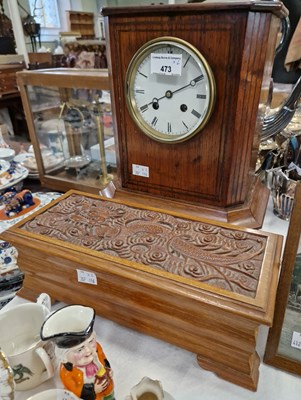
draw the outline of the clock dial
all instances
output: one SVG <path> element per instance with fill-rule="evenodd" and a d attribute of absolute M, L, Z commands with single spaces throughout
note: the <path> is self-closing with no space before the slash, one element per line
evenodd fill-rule
<path fill-rule="evenodd" d="M 135 54 L 128 68 L 126 79 L 126 95 L 128 108 L 134 120 L 143 132 L 155 140 L 174 143 L 186 140 L 191 137 L 205 126 L 212 112 L 215 99 L 215 82 L 211 69 L 202 55 L 190 44 L 177 38 L 163 37 L 148 42 Z"/>

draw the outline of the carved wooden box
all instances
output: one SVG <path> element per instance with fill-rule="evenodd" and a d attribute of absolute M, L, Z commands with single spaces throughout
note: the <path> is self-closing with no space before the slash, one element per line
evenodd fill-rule
<path fill-rule="evenodd" d="M 2 234 L 3 238 L 13 244 L 19 251 L 18 264 L 25 273 L 23 296 L 46 291 L 54 299 L 69 303 L 78 303 L 93 306 L 99 315 L 144 333 L 172 343 L 196 353 L 200 365 L 217 373 L 220 377 L 247 388 L 257 390 L 259 358 L 255 348 L 258 325 L 272 325 L 282 240 L 278 235 L 217 223 L 149 207 L 144 208 L 131 200 L 105 199 L 95 195 L 71 190 L 58 199 L 20 222 Z M 82 282 L 78 277 L 81 270 L 91 273 L 92 282 Z"/>

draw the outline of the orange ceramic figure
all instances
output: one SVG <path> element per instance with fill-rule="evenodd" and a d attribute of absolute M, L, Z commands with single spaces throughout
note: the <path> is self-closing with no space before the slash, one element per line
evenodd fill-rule
<path fill-rule="evenodd" d="M 82 343 L 67 350 L 63 358 L 63 361 L 60 367 L 60 378 L 66 388 L 74 393 L 80 398 L 86 400 L 114 400 L 112 373 L 109 363 L 99 343 L 96 342 L 95 332 L 93 332 L 89 338 Z"/>
<path fill-rule="evenodd" d="M 114 386 L 111 367 L 100 345 L 96 340 L 96 335 L 93 327 L 95 316 L 95 310 L 90 307 L 79 305 L 68 305 L 52 313 L 44 322 L 41 329 L 41 340 L 51 340 L 56 344 L 57 350 L 60 350 L 59 362 L 60 368 L 60 378 L 66 389 L 72 392 L 81 399 L 86 400 L 115 400 L 114 393 Z"/>

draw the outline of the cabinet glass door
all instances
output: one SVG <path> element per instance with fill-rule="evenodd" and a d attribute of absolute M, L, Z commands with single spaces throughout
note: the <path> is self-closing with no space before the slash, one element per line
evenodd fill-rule
<path fill-rule="evenodd" d="M 60 179 L 77 182 L 82 181 L 88 186 L 103 187 L 116 176 L 116 157 L 114 141 L 111 108 L 110 92 L 106 90 L 94 89 L 39 86 L 27 85 L 27 91 L 35 132 L 36 144 L 35 155 L 29 156 L 22 162 L 30 171 L 31 175 L 38 174 L 40 162 L 44 175 L 54 176 Z"/>

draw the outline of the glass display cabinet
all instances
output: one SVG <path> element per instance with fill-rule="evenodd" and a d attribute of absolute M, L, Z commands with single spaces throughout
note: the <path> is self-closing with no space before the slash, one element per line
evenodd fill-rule
<path fill-rule="evenodd" d="M 92 193 L 97 193 L 117 176 L 116 157 L 111 110 L 110 90 L 108 74 L 108 70 L 96 70 L 59 68 L 55 69 L 28 71 L 23 71 L 17 74 L 17 81 L 20 91 L 34 153 L 27 153 L 23 160 L 23 165 L 29 169 L 29 176 L 40 178 L 42 186 L 55 190 L 64 191 L 71 189 L 75 189 Z"/>

